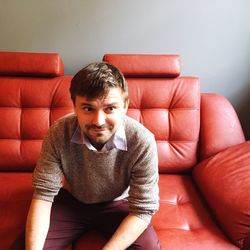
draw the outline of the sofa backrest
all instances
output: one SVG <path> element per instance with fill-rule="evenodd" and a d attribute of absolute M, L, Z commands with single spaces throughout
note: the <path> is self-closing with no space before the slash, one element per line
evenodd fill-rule
<path fill-rule="evenodd" d="M 0 146 L 0 171 L 32 171 L 38 158 L 43 138 L 49 127 L 56 119 L 68 113 L 73 111 L 69 93 L 69 86 L 71 77 L 63 75 L 64 69 L 62 61 L 58 54 L 50 53 L 46 54 L 42 53 L 0 52 Z"/>
<path fill-rule="evenodd" d="M 180 57 L 175 55 L 119 55 L 106 54 L 103 59 L 118 67 L 124 74 L 129 86 L 130 105 L 129 106 L 128 115 L 139 121 L 154 133 L 157 142 L 159 159 L 159 171 L 167 173 L 178 173 L 188 171 L 197 163 L 197 153 L 200 122 L 200 88 L 199 79 L 194 77 L 180 77 Z M 63 64 L 59 55 L 51 53 L 36 53 L 0 52 L 0 171 L 32 171 L 38 158 L 42 141 L 50 125 L 58 118 L 73 111 L 68 89 L 72 77 L 63 75 Z"/>
<path fill-rule="evenodd" d="M 139 121 L 151 131 L 155 136 L 157 142 L 159 161 L 159 171 L 162 173 L 179 173 L 189 171 L 196 163 L 200 124 L 200 86 L 199 79 L 195 77 L 180 77 L 180 58 L 176 55 L 142 55 L 106 54 L 102 59 L 118 67 L 124 74 L 129 86 L 129 94 L 130 102 L 128 115 Z"/>

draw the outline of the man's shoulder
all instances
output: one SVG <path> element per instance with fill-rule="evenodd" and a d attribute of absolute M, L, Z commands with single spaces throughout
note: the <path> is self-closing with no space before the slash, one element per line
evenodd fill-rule
<path fill-rule="evenodd" d="M 70 113 L 60 118 L 54 122 L 50 128 L 50 133 L 57 134 L 63 134 L 67 133 L 72 134 L 75 130 L 78 124 L 77 118 L 75 114 L 74 113 Z"/>
<path fill-rule="evenodd" d="M 128 140 L 142 140 L 142 141 L 154 138 L 154 136 L 152 132 L 141 123 L 138 121 L 130 117 L 127 116 L 126 115 L 124 120 L 125 122 L 125 128 L 126 136 Z"/>
<path fill-rule="evenodd" d="M 74 114 L 76 113 L 69 113 L 59 118 L 55 121 L 53 125 L 56 125 L 54 126 L 61 124 L 59 125 L 65 124 L 69 124 L 74 123 L 77 119 L 76 115 Z"/>

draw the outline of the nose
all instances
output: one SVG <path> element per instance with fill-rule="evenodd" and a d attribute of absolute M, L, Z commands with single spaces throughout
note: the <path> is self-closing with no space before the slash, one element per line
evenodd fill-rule
<path fill-rule="evenodd" d="M 102 111 L 97 111 L 94 115 L 93 117 L 92 124 L 96 126 L 101 126 L 105 124 L 106 120 L 106 116 L 104 112 Z"/>

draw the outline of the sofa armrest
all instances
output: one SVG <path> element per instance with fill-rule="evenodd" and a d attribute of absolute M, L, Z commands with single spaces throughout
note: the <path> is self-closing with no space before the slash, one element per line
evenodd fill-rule
<path fill-rule="evenodd" d="M 209 158 L 203 161 L 194 168 L 193 177 L 197 185 L 204 197 L 225 234 L 238 246 L 243 249 L 250 249 L 250 141 L 247 141 L 238 145 L 232 146 Z"/>
<path fill-rule="evenodd" d="M 203 93 L 201 96 L 201 113 L 200 136 L 200 159 L 203 160 L 210 157 L 227 148 L 241 143 L 245 142 L 245 139 L 241 125 L 236 112 L 231 104 L 225 97 L 218 94 L 212 93 Z"/>

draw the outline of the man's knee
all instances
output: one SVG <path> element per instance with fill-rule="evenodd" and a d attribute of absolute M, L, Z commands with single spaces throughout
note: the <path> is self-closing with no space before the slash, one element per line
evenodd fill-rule
<path fill-rule="evenodd" d="M 131 250 L 137 250 L 141 249 L 146 250 L 160 250 L 162 249 L 157 235 L 152 225 L 150 224 L 148 227 L 138 238 L 128 249 Z"/>

